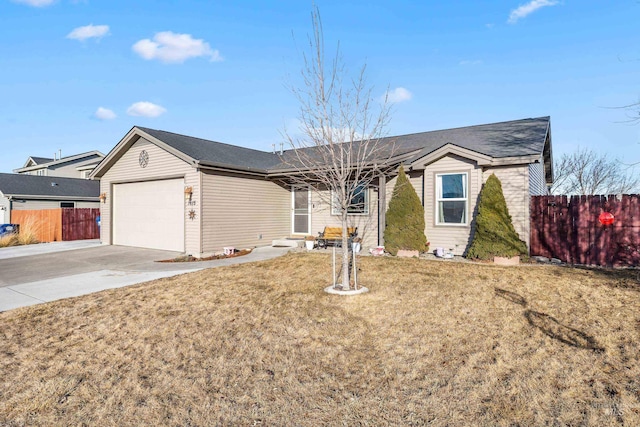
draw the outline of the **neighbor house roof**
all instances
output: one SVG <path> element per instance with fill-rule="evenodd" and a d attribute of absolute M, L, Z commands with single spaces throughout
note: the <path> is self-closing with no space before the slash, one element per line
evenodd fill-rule
<path fill-rule="evenodd" d="M 100 159 L 104 157 L 104 154 L 96 150 L 91 151 L 74 155 L 63 157 L 59 159 L 55 159 L 36 157 L 30 156 L 23 168 L 14 169 L 14 172 L 18 173 L 25 172 L 37 169 L 41 169 L 43 167 L 50 167 L 69 162 L 81 160 L 85 158 L 94 157 Z M 32 166 L 25 166 L 29 164 L 29 160 L 32 160 L 37 164 Z"/>
<path fill-rule="evenodd" d="M 542 117 L 518 120 L 403 135 L 383 138 L 382 144 L 388 146 L 383 152 L 411 163 L 449 145 L 486 157 L 496 159 L 510 159 L 530 157 L 539 158 L 543 153 L 550 127 L 550 117 Z M 135 126 L 94 171 L 94 176 L 101 176 L 117 158 L 118 151 L 128 146 L 126 142 L 132 140 L 132 135 L 150 137 L 163 144 L 186 161 L 198 166 L 217 167 L 268 174 L 276 174 L 291 170 L 296 161 L 295 150 L 285 150 L 282 155 L 159 130 Z M 314 151 L 314 147 L 300 149 Z"/>
<path fill-rule="evenodd" d="M 46 158 L 42 157 L 30 156 L 26 164 L 28 164 L 30 159 L 31 160 L 32 160 L 34 164 L 39 165 L 46 163 L 48 163 L 54 161 L 54 159 L 52 158 Z"/>
<path fill-rule="evenodd" d="M 93 199 L 98 200 L 99 194 L 99 182 L 83 179 L 39 176 L 19 174 L 14 174 L 0 173 L 0 192 L 7 196 L 22 198 L 35 198 L 42 199 L 46 198 L 59 199 L 65 198 L 72 199 Z"/>

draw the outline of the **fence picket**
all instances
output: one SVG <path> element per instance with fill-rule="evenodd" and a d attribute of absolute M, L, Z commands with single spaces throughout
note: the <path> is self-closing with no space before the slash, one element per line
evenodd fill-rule
<path fill-rule="evenodd" d="M 566 262 L 578 264 L 609 266 L 640 266 L 640 195 L 624 195 L 622 196 L 558 196 L 532 196 L 530 205 L 531 209 L 530 225 L 531 229 L 530 244 L 530 252 L 532 256 L 536 255 L 560 259 Z M 611 212 L 615 218 L 614 224 L 606 226 L 599 223 L 599 215 L 603 212 Z"/>
<path fill-rule="evenodd" d="M 11 223 L 20 224 L 22 231 L 29 225 L 30 225 L 38 240 L 43 243 L 47 242 L 89 239 L 99 239 L 99 228 L 95 219 L 100 215 L 100 210 L 95 208 L 63 208 L 61 209 L 37 210 L 15 210 L 11 212 Z"/>

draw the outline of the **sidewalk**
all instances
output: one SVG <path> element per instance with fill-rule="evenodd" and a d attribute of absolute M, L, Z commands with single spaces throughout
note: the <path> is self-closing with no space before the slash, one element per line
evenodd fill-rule
<path fill-rule="evenodd" d="M 28 245 L 0 248 L 0 259 L 8 259 L 26 256 L 40 255 L 44 254 L 95 247 L 96 247 L 101 245 L 100 240 L 97 239 L 93 240 L 83 240 L 43 243 Z"/>

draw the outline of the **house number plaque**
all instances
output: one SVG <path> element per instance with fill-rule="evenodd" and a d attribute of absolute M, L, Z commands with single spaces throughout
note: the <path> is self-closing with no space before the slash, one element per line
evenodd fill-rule
<path fill-rule="evenodd" d="M 140 167 L 145 168 L 148 164 L 149 160 L 149 156 L 145 149 L 140 152 L 139 159 L 139 163 Z"/>

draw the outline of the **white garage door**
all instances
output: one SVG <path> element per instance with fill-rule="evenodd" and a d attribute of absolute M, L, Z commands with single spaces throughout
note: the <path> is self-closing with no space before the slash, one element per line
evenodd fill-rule
<path fill-rule="evenodd" d="M 119 245 L 140 247 L 184 252 L 184 179 L 172 179 L 144 182 L 117 184 L 113 186 L 113 243 Z"/>

